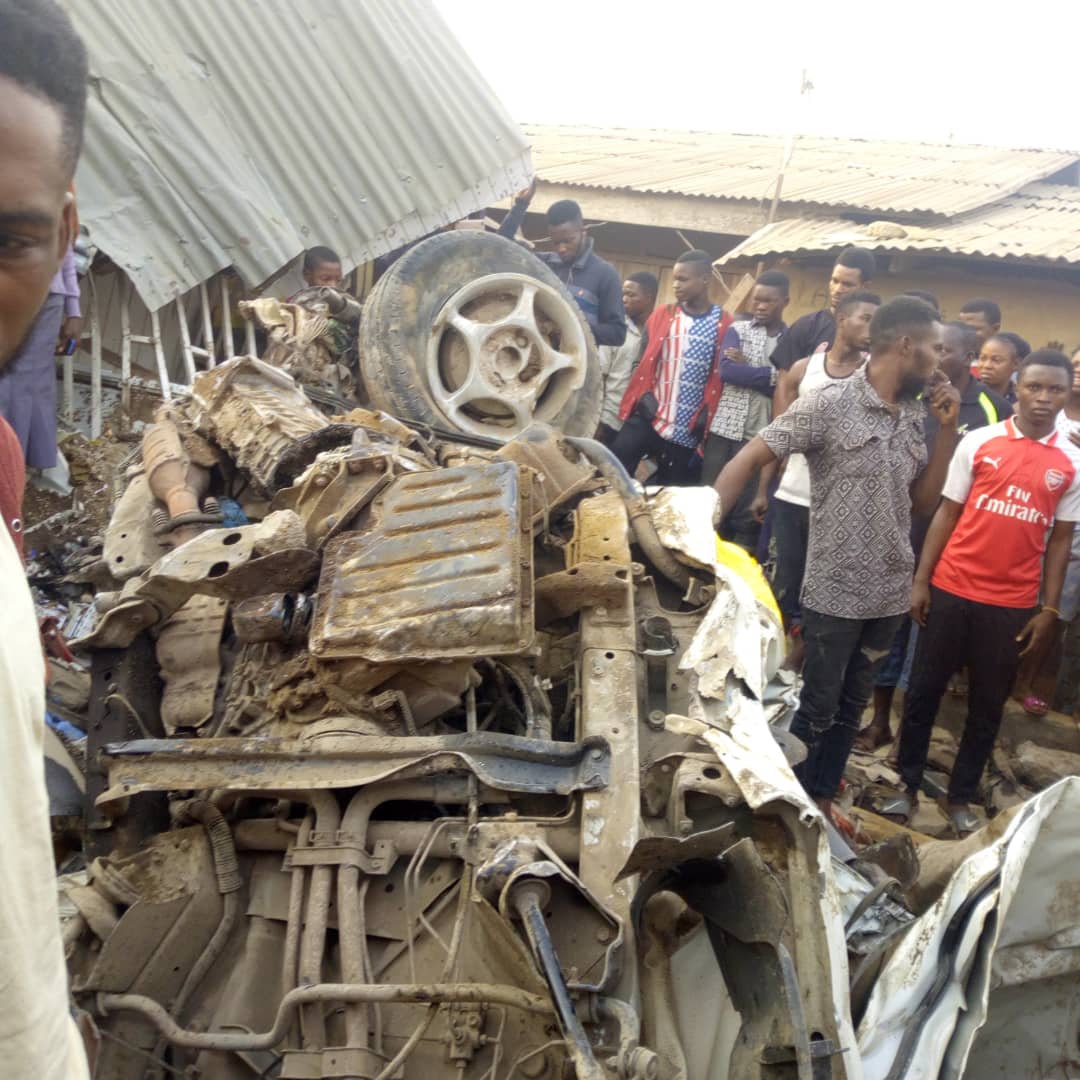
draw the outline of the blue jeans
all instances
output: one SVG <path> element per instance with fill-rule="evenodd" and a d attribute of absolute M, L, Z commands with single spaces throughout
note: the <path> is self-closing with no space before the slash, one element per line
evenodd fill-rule
<path fill-rule="evenodd" d="M 791 732 L 808 746 L 808 758 L 794 770 L 808 795 L 815 798 L 831 798 L 835 796 L 860 725 L 861 717 L 871 695 L 877 670 L 888 655 L 897 630 L 905 616 L 901 614 L 865 620 L 843 618 L 826 615 L 804 608 L 802 614 L 802 630 L 806 651 L 800 706 L 791 724 Z"/>

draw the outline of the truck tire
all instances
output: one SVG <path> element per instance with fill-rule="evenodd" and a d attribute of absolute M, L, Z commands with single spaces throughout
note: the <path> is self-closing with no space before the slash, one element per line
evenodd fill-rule
<path fill-rule="evenodd" d="M 506 442 L 534 421 L 544 422 L 571 435 L 592 435 L 598 422 L 601 402 L 600 376 L 595 341 L 577 305 L 551 271 L 523 247 L 492 233 L 453 231 L 429 237 L 402 255 L 379 281 L 366 300 L 359 332 L 360 368 L 370 404 L 406 421 Z"/>

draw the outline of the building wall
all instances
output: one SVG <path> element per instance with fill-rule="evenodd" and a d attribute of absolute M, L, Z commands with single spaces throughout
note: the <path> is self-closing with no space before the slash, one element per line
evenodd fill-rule
<path fill-rule="evenodd" d="M 1065 270 L 1008 269 L 987 260 L 961 262 L 943 259 L 925 260 L 908 266 L 894 259 L 885 273 L 879 274 L 871 287 L 887 300 L 913 287 L 928 290 L 936 295 L 946 318 L 955 319 L 964 302 L 975 297 L 986 297 L 998 303 L 1003 313 L 1003 328 L 1021 334 L 1035 349 L 1058 341 L 1070 351 L 1080 344 L 1080 285 L 1074 272 Z M 815 261 L 816 265 L 794 265 L 789 261 L 777 260 L 768 264 L 787 273 L 792 281 L 792 299 L 788 310 L 789 320 L 824 306 L 831 260 Z"/>

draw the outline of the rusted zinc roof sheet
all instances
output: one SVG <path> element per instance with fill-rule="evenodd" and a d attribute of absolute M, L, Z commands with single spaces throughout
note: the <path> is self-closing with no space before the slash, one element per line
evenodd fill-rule
<path fill-rule="evenodd" d="M 717 265 L 729 264 L 745 258 L 760 258 L 772 255 L 824 252 L 854 244 L 888 252 L 924 251 L 1032 262 L 1080 263 L 1080 189 L 1060 185 L 1032 184 L 1015 194 L 941 224 L 920 225 L 883 220 L 862 224 L 836 218 L 805 218 L 777 221 L 758 230 L 719 260 Z"/>
<path fill-rule="evenodd" d="M 63 0 L 89 49 L 91 82 L 86 148 L 77 176 L 80 211 L 95 243 L 128 273 L 148 307 L 155 309 L 231 264 L 250 288 L 270 279 L 307 247 L 327 243 L 338 250 L 349 268 L 469 214 L 524 186 L 532 170 L 526 141 L 428 0 L 381 0 L 329 5 L 310 0 L 260 0 L 259 4 L 196 0 L 107 0 L 92 4 Z"/>
<path fill-rule="evenodd" d="M 802 136 L 797 139 L 785 174 L 782 201 L 879 212 L 955 215 L 988 204 L 1031 183 L 1051 176 L 1080 160 L 1080 155 L 1065 151 L 1008 149 L 980 146 L 858 140 Z M 525 125 L 539 177 L 551 183 L 741 200 L 770 200 L 773 196 L 784 140 L 777 136 Z"/>

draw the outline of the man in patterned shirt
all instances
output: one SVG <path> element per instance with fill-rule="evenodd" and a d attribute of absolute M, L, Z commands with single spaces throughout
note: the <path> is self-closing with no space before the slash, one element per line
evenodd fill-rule
<path fill-rule="evenodd" d="M 910 539 L 911 511 L 930 513 L 938 500 L 957 437 L 959 394 L 937 367 L 943 351 L 942 326 L 936 314 L 921 300 L 902 296 L 879 308 L 870 324 L 871 355 L 866 365 L 846 380 L 826 386 L 792 404 L 726 466 L 716 483 L 722 513 L 734 504 L 752 473 L 771 462 L 797 451 L 806 455 L 811 486 L 808 556 L 802 594 L 803 626 L 806 654 L 801 701 L 790 731 L 807 744 L 808 758 L 795 770 L 807 792 L 828 815 L 872 688 L 875 671 L 885 656 L 910 601 L 914 562 Z M 923 405 L 917 396 L 924 391 L 941 429 L 932 454 L 927 453 L 923 430 Z"/>
<path fill-rule="evenodd" d="M 751 318 L 736 321 L 728 330 L 722 343 L 720 369 L 723 387 L 703 450 L 702 483 L 712 484 L 726 463 L 771 421 L 772 403 L 778 372 L 770 360 L 786 328 L 782 315 L 789 299 L 789 278 L 777 270 L 768 270 L 758 277 L 750 296 Z M 756 549 L 761 528 L 749 511 L 757 488 L 755 476 L 750 482 L 726 522 L 724 539 L 736 542 L 752 552 Z"/>
<path fill-rule="evenodd" d="M 658 462 L 657 483 L 680 484 L 689 482 L 693 460 L 704 435 L 711 403 L 719 395 L 719 352 L 730 318 L 710 299 L 711 259 L 706 252 L 693 250 L 680 255 L 673 270 L 673 285 L 677 304 L 658 307 L 650 317 L 643 332 L 641 359 L 622 400 L 619 416 L 623 424 L 611 449 L 632 475 L 646 454 Z"/>

